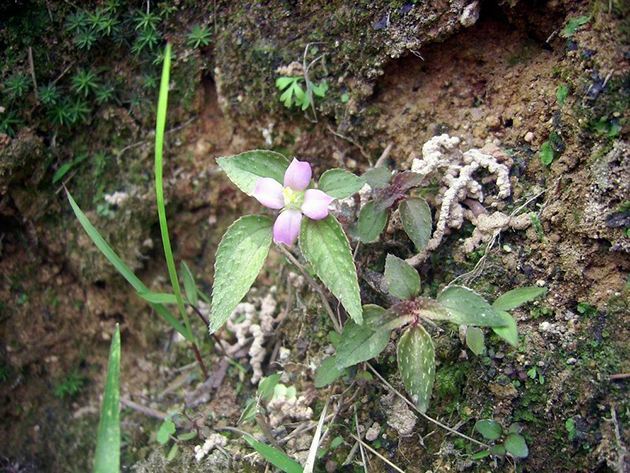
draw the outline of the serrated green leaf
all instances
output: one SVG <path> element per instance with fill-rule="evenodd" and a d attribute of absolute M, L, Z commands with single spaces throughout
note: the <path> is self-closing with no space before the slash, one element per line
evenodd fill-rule
<path fill-rule="evenodd" d="M 275 373 L 271 375 L 263 378 L 259 383 L 257 392 L 260 397 L 266 401 L 270 400 L 273 395 L 275 387 L 280 380 L 281 375 L 279 373 Z"/>
<path fill-rule="evenodd" d="M 140 293 L 151 292 L 144 284 L 122 260 L 109 245 L 95 227 L 91 223 L 87 217 L 79 207 L 70 193 L 66 191 L 69 202 L 79 222 L 92 241 L 99 250 L 136 291 Z M 192 337 L 184 327 L 172 314 L 166 307 L 160 304 L 151 304 L 152 308 L 172 327 L 189 341 L 192 341 Z"/>
<path fill-rule="evenodd" d="M 121 353 L 120 330 L 117 323 L 111 343 L 107 371 L 107 375 L 100 416 L 94 460 L 94 473 L 120 473 L 120 446 L 121 442 L 120 427 L 120 367 Z"/>
<path fill-rule="evenodd" d="M 181 266 L 181 272 L 183 276 L 184 287 L 186 295 L 188 302 L 194 306 L 198 306 L 198 293 L 194 277 L 191 270 L 186 263 L 182 261 Z"/>
<path fill-rule="evenodd" d="M 405 300 L 414 298 L 420 292 L 421 286 L 420 278 L 418 272 L 411 266 L 403 260 L 389 253 L 386 258 L 384 277 L 386 282 L 389 293 L 395 297 Z"/>
<path fill-rule="evenodd" d="M 170 418 L 166 418 L 162 423 L 156 435 L 156 439 L 159 444 L 165 445 L 170 440 L 170 436 L 175 433 L 176 429 L 175 424 Z"/>
<path fill-rule="evenodd" d="M 359 191 L 364 184 L 364 180 L 360 177 L 348 171 L 341 169 L 331 169 L 324 172 L 321 176 L 318 185 L 320 190 L 337 199 L 343 199 L 348 197 Z"/>
<path fill-rule="evenodd" d="M 543 287 L 530 286 L 526 287 L 516 288 L 505 293 L 495 300 L 491 307 L 499 310 L 508 311 L 518 307 L 547 293 L 547 289 Z"/>
<path fill-rule="evenodd" d="M 258 441 L 246 433 L 242 438 L 264 458 L 270 463 L 281 470 L 286 473 L 304 473 L 301 465 L 280 450 L 276 448 Z"/>
<path fill-rule="evenodd" d="M 499 315 L 503 318 L 505 325 L 498 327 L 492 327 L 492 331 L 500 337 L 511 345 L 515 347 L 518 345 L 518 330 L 516 320 L 507 312 L 500 310 L 496 310 Z"/>
<path fill-rule="evenodd" d="M 330 215 L 325 219 L 316 221 L 309 219 L 304 219 L 301 228 L 299 243 L 302 253 L 319 278 L 333 294 L 337 297 L 353 320 L 358 324 L 362 324 L 362 311 L 358 281 L 355 267 L 349 243 L 341 226 L 334 216 Z"/>
<path fill-rule="evenodd" d="M 372 188 L 376 189 L 385 188 L 388 184 L 392 176 L 391 172 L 388 168 L 384 167 L 378 167 L 376 168 L 372 168 L 368 170 L 364 173 L 362 177 Z"/>
<path fill-rule="evenodd" d="M 424 199 L 416 198 L 411 198 L 402 202 L 399 207 L 399 211 L 403 228 L 405 232 L 413 242 L 415 247 L 418 252 L 422 251 L 427 245 L 431 237 L 432 229 L 432 217 L 430 207 Z"/>
<path fill-rule="evenodd" d="M 370 201 L 363 206 L 360 211 L 356 228 L 356 232 L 359 240 L 364 243 L 371 243 L 377 241 L 380 235 L 385 228 L 387 223 L 388 214 L 388 210 L 377 210 L 375 201 Z"/>
<path fill-rule="evenodd" d="M 397 356 L 398 366 L 404 386 L 421 412 L 425 413 L 428 408 L 435 376 L 435 352 L 432 338 L 421 325 L 416 325 L 406 330 L 399 340 L 397 348 Z"/>
<path fill-rule="evenodd" d="M 226 231 L 218 247 L 216 255 L 215 270 L 212 298 L 212 304 L 209 330 L 212 334 L 221 327 L 229 317 L 236 306 L 246 294 L 254 282 L 263 265 L 272 242 L 272 220 L 265 216 L 258 216 L 254 215 L 242 217 L 234 222 Z"/>
<path fill-rule="evenodd" d="M 217 158 L 217 163 L 221 169 L 225 172 L 228 177 L 240 190 L 249 195 L 253 193 L 257 179 L 266 177 L 274 179 L 282 184 L 284 178 L 284 174 L 290 163 L 282 154 L 267 150 L 252 150 L 237 155 Z"/>
<path fill-rule="evenodd" d="M 541 146 L 539 152 L 539 156 L 542 164 L 546 166 L 550 165 L 553 161 L 554 157 L 554 152 L 550 141 L 545 141 Z"/>
<path fill-rule="evenodd" d="M 500 424 L 495 421 L 491 419 L 481 419 L 476 422 L 474 428 L 487 440 L 496 440 L 500 438 L 502 434 L 502 428 Z"/>
<path fill-rule="evenodd" d="M 166 293 L 144 292 L 138 292 L 138 296 L 139 296 L 146 301 L 151 303 L 164 304 L 176 304 L 177 300 L 175 295 L 171 293 Z"/>
<path fill-rule="evenodd" d="M 528 455 L 528 448 L 526 443 L 524 437 L 518 434 L 509 434 L 506 438 L 504 444 L 505 449 L 509 453 L 514 457 L 519 458 L 526 458 Z"/>
<path fill-rule="evenodd" d="M 493 309 L 484 298 L 470 289 L 460 286 L 449 286 L 438 295 L 437 301 L 448 310 L 451 316 L 451 322 L 462 325 L 485 326 L 505 326 L 507 322 L 504 318 Z"/>
<path fill-rule="evenodd" d="M 345 370 L 337 367 L 336 356 L 330 356 L 324 359 L 323 359 L 320 365 L 315 372 L 314 384 L 316 388 L 321 388 L 331 384 L 344 374 Z"/>
<path fill-rule="evenodd" d="M 479 356 L 485 353 L 485 348 L 484 335 L 482 330 L 476 327 L 471 326 L 467 328 L 466 333 L 466 344 L 471 351 L 476 355 Z"/>
<path fill-rule="evenodd" d="M 375 330 L 370 327 L 367 322 L 362 325 L 358 325 L 349 320 L 344 327 L 341 336 L 341 340 L 337 348 L 336 359 L 337 367 L 340 369 L 346 368 L 371 359 L 377 356 L 386 348 L 390 335 L 390 330 L 379 328 Z"/>

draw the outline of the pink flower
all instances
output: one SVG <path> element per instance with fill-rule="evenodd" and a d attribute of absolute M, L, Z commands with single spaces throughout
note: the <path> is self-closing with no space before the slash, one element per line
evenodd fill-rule
<path fill-rule="evenodd" d="M 278 210 L 282 209 L 274 224 L 273 231 L 273 238 L 276 243 L 281 243 L 292 246 L 298 238 L 303 214 L 314 220 L 320 220 L 328 217 L 328 207 L 334 198 L 317 189 L 307 189 L 312 177 L 312 171 L 309 162 L 293 160 L 286 171 L 284 177 L 284 185 L 271 178 L 261 178 L 257 180 L 253 196 L 263 205 L 269 208 Z"/>

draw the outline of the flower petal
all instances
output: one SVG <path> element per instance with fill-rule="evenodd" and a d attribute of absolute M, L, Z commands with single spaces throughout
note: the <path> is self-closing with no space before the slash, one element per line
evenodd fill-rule
<path fill-rule="evenodd" d="M 256 181 L 256 185 L 252 195 L 264 206 L 273 209 L 280 209 L 284 207 L 284 203 L 283 188 L 282 184 L 271 178 L 261 178 Z"/>
<path fill-rule="evenodd" d="M 285 210 L 278 216 L 274 224 L 273 231 L 273 236 L 274 242 L 285 244 L 289 246 L 293 245 L 297 239 L 299 234 L 302 217 L 302 213 L 298 210 Z"/>
<path fill-rule="evenodd" d="M 328 206 L 334 199 L 334 198 L 320 190 L 314 189 L 307 189 L 304 196 L 304 201 L 301 207 L 302 212 L 308 217 L 314 220 L 320 220 L 326 218 L 328 215 Z"/>
<path fill-rule="evenodd" d="M 312 176 L 312 172 L 310 164 L 305 161 L 298 161 L 295 157 L 287 169 L 284 176 L 284 186 L 289 187 L 297 191 L 304 191 L 308 186 Z"/>

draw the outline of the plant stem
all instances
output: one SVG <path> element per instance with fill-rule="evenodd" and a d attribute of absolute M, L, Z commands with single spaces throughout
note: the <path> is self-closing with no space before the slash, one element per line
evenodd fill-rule
<path fill-rule="evenodd" d="M 196 342 L 192 342 L 192 346 L 195 357 L 199 365 L 204 377 L 204 380 L 206 380 L 210 377 L 197 345 Z"/>
<path fill-rule="evenodd" d="M 306 270 L 290 251 L 288 251 L 283 245 L 276 245 L 280 252 L 289 259 L 290 262 L 297 267 L 309 284 L 313 286 L 320 296 L 323 305 L 331 320 L 336 331 L 341 333 L 342 329 L 341 326 L 334 313 L 325 293 L 319 284 L 310 276 Z"/>

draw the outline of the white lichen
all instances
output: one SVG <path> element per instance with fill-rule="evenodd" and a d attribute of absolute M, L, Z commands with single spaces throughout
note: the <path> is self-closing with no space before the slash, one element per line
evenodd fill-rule
<path fill-rule="evenodd" d="M 426 184 L 438 179 L 440 186 L 439 191 L 433 202 L 439 209 L 436 226 L 432 236 L 425 249 L 411 260 L 413 264 L 418 264 L 425 260 L 428 255 L 439 246 L 445 236 L 453 229 L 459 229 L 466 219 L 474 223 L 486 212 L 485 207 L 481 205 L 486 199 L 484 192 L 484 185 L 494 181 L 497 191 L 497 195 L 487 199 L 493 207 L 499 202 L 509 197 L 511 193 L 511 186 L 509 175 L 511 160 L 495 145 L 488 145 L 481 149 L 473 149 L 463 152 L 459 149 L 460 139 L 444 134 L 432 138 L 423 145 L 421 158 L 416 157 L 413 159 L 411 171 L 420 174 Z M 487 231 L 480 230 L 465 248 L 473 248 L 485 239 Z M 487 172 L 488 176 L 483 177 L 482 170 Z"/>
<path fill-rule="evenodd" d="M 199 462 L 207 455 L 213 450 L 218 447 L 225 447 L 227 444 L 227 439 L 223 436 L 219 434 L 215 433 L 211 433 L 202 445 L 198 445 L 194 447 L 195 457 L 196 461 Z"/>
<path fill-rule="evenodd" d="M 274 328 L 280 320 L 280 316 L 274 317 L 277 306 L 275 295 L 276 289 L 273 285 L 265 297 L 254 298 L 252 302 L 239 303 L 226 323 L 226 327 L 236 338 L 236 343 L 231 343 L 225 340 L 221 340 L 223 348 L 228 355 L 233 356 L 250 345 L 247 351 L 253 371 L 251 379 L 251 384 L 257 384 L 263 375 L 262 364 L 267 354 L 266 341 L 274 332 Z M 210 309 L 206 305 L 200 304 L 202 313 L 208 314 Z"/>
<path fill-rule="evenodd" d="M 299 421 L 304 420 L 310 420 L 313 415 L 313 411 L 308 405 L 307 399 L 302 395 L 298 396 L 294 386 L 286 386 L 280 383 L 275 386 L 273 396 L 267 405 L 267 409 L 270 425 L 275 428 L 281 425 L 287 420 Z"/>

